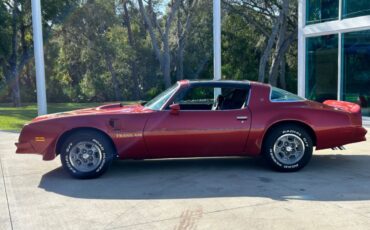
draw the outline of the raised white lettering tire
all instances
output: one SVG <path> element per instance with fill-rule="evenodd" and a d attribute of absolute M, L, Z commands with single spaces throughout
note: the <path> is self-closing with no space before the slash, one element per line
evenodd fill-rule
<path fill-rule="evenodd" d="M 84 179 L 96 178 L 102 175 L 110 166 L 114 156 L 114 149 L 111 143 L 105 135 L 99 132 L 90 130 L 88 131 L 78 131 L 74 133 L 67 137 L 62 146 L 60 157 L 64 169 L 75 178 Z"/>
<path fill-rule="evenodd" d="M 298 171 L 308 164 L 312 156 L 313 148 L 313 144 L 312 139 L 308 132 L 304 128 L 297 125 L 284 125 L 278 126 L 269 132 L 266 137 L 263 144 L 263 155 L 266 160 L 271 167 L 277 171 L 288 172 Z"/>

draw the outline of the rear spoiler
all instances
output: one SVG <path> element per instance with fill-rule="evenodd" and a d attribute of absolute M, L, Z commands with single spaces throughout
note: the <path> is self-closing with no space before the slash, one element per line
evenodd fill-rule
<path fill-rule="evenodd" d="M 336 108 L 340 110 L 345 111 L 351 113 L 361 113 L 361 107 L 357 104 L 349 102 L 343 101 L 331 100 L 327 100 L 323 102 L 323 104 Z"/>
<path fill-rule="evenodd" d="M 361 109 L 360 105 L 354 103 L 343 101 L 331 100 L 327 100 L 322 103 L 328 106 L 336 108 L 338 110 L 344 111 L 348 113 L 349 113 L 352 123 L 358 125 L 362 125 L 362 118 Z"/>

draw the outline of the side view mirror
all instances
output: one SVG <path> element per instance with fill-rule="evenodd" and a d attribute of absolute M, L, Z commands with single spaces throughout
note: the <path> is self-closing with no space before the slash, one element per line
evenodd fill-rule
<path fill-rule="evenodd" d="M 178 115 L 180 110 L 180 105 L 178 104 L 174 104 L 170 105 L 170 114 L 174 115 Z"/>

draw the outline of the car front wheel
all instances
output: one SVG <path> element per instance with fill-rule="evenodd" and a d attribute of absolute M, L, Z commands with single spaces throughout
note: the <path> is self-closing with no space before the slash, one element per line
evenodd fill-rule
<path fill-rule="evenodd" d="M 108 139 L 102 134 L 98 132 L 92 131 L 81 131 L 72 134 L 67 138 L 63 144 L 61 152 L 61 161 L 64 169 L 74 177 L 76 178 L 83 179 L 96 178 L 102 175 L 109 167 L 113 159 L 114 154 L 114 150 L 112 145 Z"/>
<path fill-rule="evenodd" d="M 277 127 L 269 133 L 264 143 L 263 148 L 263 153 L 264 157 L 271 167 L 276 170 L 286 172 L 298 171 L 306 165 L 307 165 L 310 160 L 312 156 L 313 148 L 313 144 L 312 139 L 308 133 L 305 129 L 299 126 L 293 125 L 284 125 Z"/>

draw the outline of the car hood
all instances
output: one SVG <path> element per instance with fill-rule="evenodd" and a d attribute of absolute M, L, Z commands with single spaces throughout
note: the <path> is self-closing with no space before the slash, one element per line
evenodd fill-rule
<path fill-rule="evenodd" d="M 139 104 L 133 105 L 123 105 L 119 103 L 114 103 L 116 104 L 108 104 L 96 107 L 76 110 L 64 112 L 50 114 L 39 116 L 32 120 L 32 122 L 35 122 L 45 120 L 58 118 L 65 117 L 79 116 L 90 115 L 114 114 L 128 114 L 145 113 L 152 112 L 152 110 L 148 109 L 143 106 Z"/>

